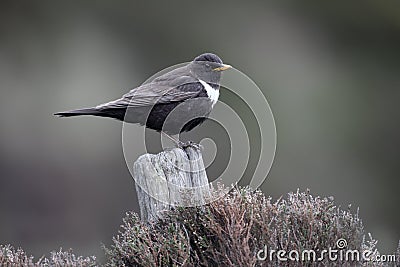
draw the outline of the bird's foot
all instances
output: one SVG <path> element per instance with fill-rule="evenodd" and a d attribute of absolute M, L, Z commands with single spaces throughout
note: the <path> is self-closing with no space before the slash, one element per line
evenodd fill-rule
<path fill-rule="evenodd" d="M 192 141 L 187 141 L 185 142 L 179 141 L 177 144 L 179 148 L 185 149 L 186 148 L 190 147 L 194 148 L 198 150 L 201 150 L 203 148 L 202 145 L 195 143 Z"/>
<path fill-rule="evenodd" d="M 161 131 L 161 134 L 163 134 L 168 138 L 175 143 L 178 148 L 184 149 L 190 147 L 192 147 L 198 150 L 201 150 L 203 147 L 199 144 L 192 142 L 194 141 L 189 141 L 183 142 L 178 139 L 177 139 L 166 133 Z"/>

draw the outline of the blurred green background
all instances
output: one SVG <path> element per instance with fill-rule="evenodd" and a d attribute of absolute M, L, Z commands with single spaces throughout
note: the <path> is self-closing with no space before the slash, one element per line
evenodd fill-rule
<path fill-rule="evenodd" d="M 198 54 L 208 51 L 216 53 L 225 61 L 245 73 L 259 85 L 270 103 L 276 122 L 278 139 L 276 157 L 270 173 L 261 189 L 268 195 L 278 197 L 296 189 L 310 189 L 314 195 L 335 197 L 336 203 L 345 207 L 351 203 L 354 211 L 358 206 L 367 231 L 379 240 L 378 246 L 382 253 L 394 251 L 400 238 L 399 187 L 400 41 L 400 4 L 396 1 L 334 1 L 322 3 L 315 1 L 238 2 L 228 1 L 145 1 L 1 1 L 0 6 L 0 123 L 0 243 L 17 245 L 38 257 L 53 249 L 73 247 L 78 254 L 101 256 L 100 243 L 110 244 L 112 236 L 116 234 L 125 211 L 138 210 L 134 186 L 123 157 L 121 142 L 121 123 L 110 119 L 80 118 L 68 120 L 52 117 L 54 112 L 98 104 L 118 97 L 165 67 L 190 60 Z"/>

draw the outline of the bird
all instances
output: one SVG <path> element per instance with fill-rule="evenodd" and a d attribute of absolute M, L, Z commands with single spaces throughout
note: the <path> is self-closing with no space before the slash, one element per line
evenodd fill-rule
<path fill-rule="evenodd" d="M 174 69 L 143 84 L 130 90 L 120 98 L 94 107 L 78 109 L 60 112 L 53 114 L 60 117 L 70 117 L 88 115 L 111 118 L 130 123 L 135 123 L 164 134 L 172 140 L 179 146 L 184 146 L 193 145 L 191 141 L 184 143 L 172 137 L 173 136 L 191 130 L 205 121 L 208 117 L 218 100 L 220 87 L 221 73 L 226 70 L 231 68 L 229 64 L 224 64 L 220 57 L 212 53 L 204 53 L 194 58 L 190 63 L 181 67 Z"/>

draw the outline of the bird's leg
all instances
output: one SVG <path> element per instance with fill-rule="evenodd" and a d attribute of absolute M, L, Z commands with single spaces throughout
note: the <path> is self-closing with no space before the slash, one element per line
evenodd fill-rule
<path fill-rule="evenodd" d="M 199 150 L 202 148 L 200 144 L 195 143 L 191 141 L 183 142 L 162 131 L 160 132 L 163 134 L 176 144 L 179 148 L 182 148 L 193 147 Z"/>
<path fill-rule="evenodd" d="M 181 147 L 184 143 L 177 139 L 176 139 L 170 135 L 163 131 L 161 131 L 161 134 L 165 135 L 167 137 L 172 141 L 179 147 Z"/>

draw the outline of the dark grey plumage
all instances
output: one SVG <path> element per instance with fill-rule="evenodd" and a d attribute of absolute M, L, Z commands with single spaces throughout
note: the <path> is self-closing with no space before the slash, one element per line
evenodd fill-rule
<path fill-rule="evenodd" d="M 204 121 L 211 111 L 218 97 L 218 93 L 221 76 L 221 71 L 228 69 L 230 65 L 224 65 L 219 57 L 214 54 L 206 53 L 195 58 L 192 62 L 185 66 L 173 70 L 156 78 L 149 82 L 133 89 L 119 99 L 91 108 L 80 109 L 56 113 L 55 115 L 66 117 L 85 115 L 90 115 L 104 117 L 108 117 L 131 123 L 138 123 L 156 131 L 162 131 L 169 134 L 176 134 L 185 131 L 189 131 Z"/>

